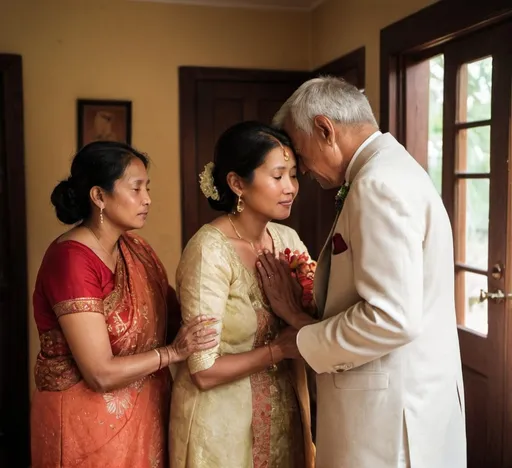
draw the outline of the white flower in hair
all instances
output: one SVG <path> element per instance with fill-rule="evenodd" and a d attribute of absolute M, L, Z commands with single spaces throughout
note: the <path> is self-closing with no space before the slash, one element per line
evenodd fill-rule
<path fill-rule="evenodd" d="M 200 187 L 202 192 L 206 198 L 210 198 L 217 201 L 220 199 L 218 191 L 214 184 L 213 171 L 215 166 L 213 162 L 209 162 L 209 163 L 205 165 L 204 171 L 199 175 L 200 183 Z"/>

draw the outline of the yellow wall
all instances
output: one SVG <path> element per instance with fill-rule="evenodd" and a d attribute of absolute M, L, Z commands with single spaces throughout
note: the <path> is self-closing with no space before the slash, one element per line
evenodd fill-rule
<path fill-rule="evenodd" d="M 435 2 L 437 0 L 328 0 L 313 11 L 311 35 L 312 41 L 311 51 L 313 69 L 352 51 L 362 46 L 366 47 L 366 93 L 377 117 L 379 119 L 380 53 L 380 30 L 393 23 Z"/>
<path fill-rule="evenodd" d="M 133 2 L 126 0 L 0 0 L 0 53 L 16 53 L 23 55 L 28 234 L 29 292 L 30 296 L 42 256 L 49 243 L 64 230 L 54 216 L 49 196 L 57 180 L 66 176 L 76 144 L 76 122 L 75 107 L 77 98 L 124 99 L 133 101 L 133 144 L 149 154 L 153 162 L 151 175 L 153 204 L 147 227 L 143 231 L 166 265 L 172 282 L 181 250 L 178 121 L 178 65 L 189 65 L 287 69 L 312 69 L 362 46 L 366 46 L 366 71 L 367 93 L 378 116 L 379 56 L 379 33 L 381 28 L 430 4 L 434 0 L 329 0 L 312 13 L 271 12 Z M 30 330 L 31 369 L 38 347 L 37 333 L 31 319 Z"/>
<path fill-rule="evenodd" d="M 47 245 L 65 229 L 55 218 L 49 198 L 51 192 L 58 179 L 66 176 L 76 144 L 76 126 L 75 107 L 77 98 L 124 99 L 133 100 L 133 144 L 149 154 L 153 162 L 151 175 L 153 204 L 147 227 L 141 233 L 151 242 L 166 266 L 172 282 L 181 249 L 178 120 L 178 66 L 187 65 L 304 69 L 309 68 L 309 18 L 307 14 L 225 9 L 133 2 L 125 0 L 0 0 L 0 52 L 21 54 L 23 58 L 28 232 L 29 294 L 32 290 L 39 265 Z M 31 318 L 30 337 L 31 370 L 38 347 L 37 334 Z"/>

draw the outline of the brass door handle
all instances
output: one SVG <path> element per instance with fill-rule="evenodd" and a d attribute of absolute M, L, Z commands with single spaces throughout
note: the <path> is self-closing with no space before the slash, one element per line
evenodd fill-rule
<path fill-rule="evenodd" d="M 505 294 L 502 290 L 498 289 L 494 292 L 489 292 L 481 290 L 480 291 L 479 302 L 483 302 L 486 300 L 491 300 L 495 302 L 496 303 L 500 303 L 506 299 L 511 298 L 512 294 Z"/>

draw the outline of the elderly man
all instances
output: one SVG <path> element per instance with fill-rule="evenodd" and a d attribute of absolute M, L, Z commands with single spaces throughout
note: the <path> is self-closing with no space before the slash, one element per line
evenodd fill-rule
<path fill-rule="evenodd" d="M 265 290 L 275 313 L 298 331 L 297 344 L 300 354 L 317 374 L 317 468 L 466 468 L 466 453 L 463 387 L 454 300 L 454 273 L 452 231 L 445 208 L 427 173 L 390 133 L 381 134 L 367 99 L 357 88 L 339 79 L 325 77 L 310 80 L 297 89 L 275 116 L 274 124 L 286 130 L 291 137 L 303 173 L 309 172 L 324 189 L 342 186 L 336 198 L 337 218 L 320 256 L 315 279 L 315 297 L 320 320 L 315 321 L 301 309 L 296 290 L 288 281 L 284 267 L 267 253 L 260 256 L 259 268 Z"/>

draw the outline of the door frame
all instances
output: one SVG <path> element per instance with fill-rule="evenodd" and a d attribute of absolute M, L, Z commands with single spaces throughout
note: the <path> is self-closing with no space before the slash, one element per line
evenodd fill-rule
<path fill-rule="evenodd" d="M 27 260 L 24 149 L 23 99 L 22 60 L 21 55 L 7 54 L 0 54 L 0 73 L 2 78 L 0 90 L 2 96 L 6 118 L 0 115 L 0 125 L 4 125 L 4 148 L 6 156 L 6 186 L 8 213 L 8 258 L 12 280 L 12 308 L 5 318 L 8 330 L 6 348 L 1 350 L 2 356 L 10 356 L 6 363 L 6 370 L 11 379 L 2 391 L 7 401 L 7 415 L 10 431 L 6 433 L 8 446 L 13 452 L 7 453 L 8 461 L 11 457 L 22 466 L 30 466 L 30 435 L 29 420 L 30 408 L 29 385 L 29 357 Z"/>
<path fill-rule="evenodd" d="M 512 18 L 512 6 L 509 1 L 500 0 L 479 4 L 475 6 L 466 5 L 462 6 L 459 2 L 445 0 L 436 3 L 415 14 L 387 27 L 381 31 L 380 62 L 381 82 L 380 98 L 381 110 L 380 120 L 382 131 L 389 131 L 404 145 L 407 140 L 407 136 L 413 134 L 421 139 L 427 138 L 424 111 L 418 110 L 417 102 L 409 108 L 407 83 L 412 83 L 412 87 L 419 86 L 428 74 L 421 68 L 423 60 L 442 52 L 442 48 L 447 42 L 465 37 L 471 33 L 480 32 L 504 22 Z M 487 442 L 497 448 L 497 459 L 492 459 L 492 466 L 507 466 L 511 456 L 512 428 L 506 416 L 512 403 L 508 395 L 507 379 L 511 379 L 506 366 L 511 353 L 505 356 L 505 345 L 502 340 L 512 343 L 509 330 L 495 344 L 503 349 L 504 355 L 491 364 L 495 367 L 500 368 L 503 373 L 500 379 L 494 380 L 497 386 L 490 398 L 501 400 L 503 414 L 492 416 L 498 418 L 504 418 L 495 426 L 489 426 Z M 475 368 L 487 366 L 486 356 L 475 356 L 477 360 Z M 468 345 L 470 340 L 463 340 L 459 329 L 461 350 Z M 508 317 L 510 304 L 505 314 L 506 327 L 510 327 Z M 447 206 L 447 210 L 451 213 L 451 206 Z M 489 289 L 493 285 L 489 279 Z"/>
<path fill-rule="evenodd" d="M 365 47 L 361 47 L 314 70 L 293 71 L 258 69 L 245 69 L 210 67 L 183 66 L 178 68 L 179 80 L 179 131 L 180 153 L 180 180 L 197 180 L 198 175 L 202 168 L 196 167 L 196 130 L 198 113 L 197 104 L 197 89 L 199 81 L 220 81 L 224 80 L 244 82 L 257 81 L 262 81 L 278 83 L 299 81 L 319 75 L 329 75 L 342 76 L 352 72 L 356 79 L 355 85 L 360 89 L 365 89 Z M 196 231 L 198 223 L 198 212 L 197 207 L 199 202 L 197 191 L 186 193 L 186 185 L 182 183 L 180 191 L 181 199 L 182 249 Z M 311 203 L 319 203 L 322 201 L 314 199 Z M 320 231 L 321 222 L 317 226 Z"/>
<path fill-rule="evenodd" d="M 444 0 L 436 3 L 381 30 L 380 41 L 380 126 L 383 131 L 391 132 L 400 142 L 404 142 L 408 124 L 413 126 L 415 122 L 405 122 L 405 116 L 406 92 L 403 62 L 408 54 L 414 53 L 417 58 L 418 54 L 426 50 L 430 54 L 436 47 L 451 40 L 459 38 L 472 32 L 486 28 L 512 17 L 512 6 L 509 0 L 494 0 L 473 5 L 455 1 Z"/>

